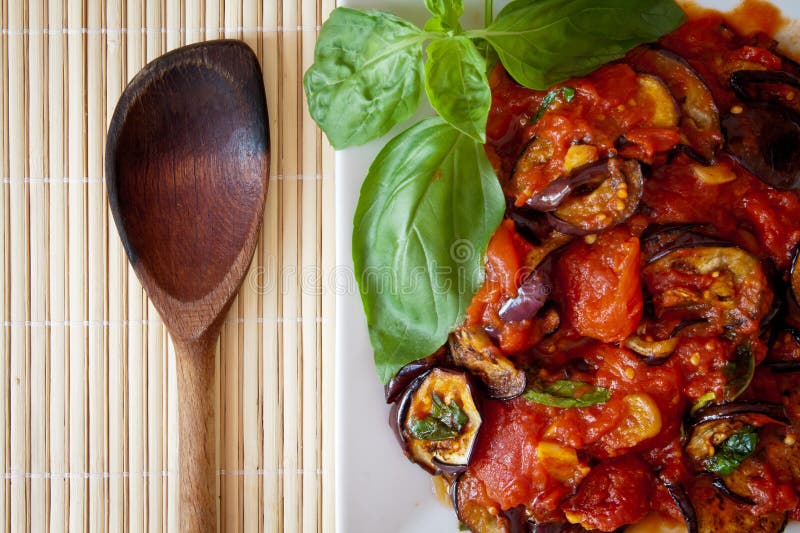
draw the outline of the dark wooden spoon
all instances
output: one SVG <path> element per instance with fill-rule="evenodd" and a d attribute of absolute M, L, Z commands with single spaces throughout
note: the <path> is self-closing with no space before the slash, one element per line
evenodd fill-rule
<path fill-rule="evenodd" d="M 182 531 L 210 531 L 216 528 L 216 463 L 213 399 L 214 351 L 223 318 L 244 278 L 256 246 L 267 190 L 270 149 L 267 109 L 262 75 L 256 56 L 243 42 L 222 40 L 186 46 L 159 57 L 144 68 L 124 90 L 110 124 L 106 148 L 106 181 L 110 205 L 124 248 L 137 275 L 172 336 L 177 355 L 180 455 L 180 522 Z"/>

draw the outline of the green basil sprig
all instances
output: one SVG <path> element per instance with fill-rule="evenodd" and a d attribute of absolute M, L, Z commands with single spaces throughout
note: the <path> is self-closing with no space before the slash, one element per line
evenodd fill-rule
<path fill-rule="evenodd" d="M 323 25 L 314 51 L 314 63 L 305 74 L 304 86 L 310 114 L 336 149 L 359 145 L 382 136 L 416 112 L 423 90 L 440 119 L 409 128 L 384 147 L 374 162 L 363 185 L 354 223 L 353 256 L 378 371 L 385 383 L 405 364 L 430 354 L 445 342 L 448 334 L 464 316 L 470 300 L 479 287 L 482 274 L 482 259 L 493 231 L 502 218 L 504 198 L 482 146 L 492 97 L 486 73 L 496 57 L 518 83 L 539 90 L 571 77 L 583 75 L 641 43 L 650 42 L 681 24 L 685 16 L 673 0 L 513 0 L 491 22 L 492 0 L 485 0 L 486 28 L 464 31 L 460 19 L 464 12 L 463 0 L 424 0 L 431 16 L 423 29 L 385 11 L 336 8 Z M 371 280 L 376 271 L 390 271 L 394 285 L 414 292 L 378 290 Z M 458 247 L 471 249 L 466 260 L 450 252 Z"/>
<path fill-rule="evenodd" d="M 445 404 L 438 394 L 433 392 L 431 410 L 429 415 L 422 419 L 412 418 L 409 422 L 408 428 L 412 438 L 431 441 L 440 441 L 458 437 L 468 421 L 468 417 L 455 401 Z"/>
<path fill-rule="evenodd" d="M 705 463 L 706 469 L 712 472 L 719 473 L 726 476 L 730 474 L 755 452 L 758 442 L 758 435 L 757 428 L 748 425 L 743 427 L 720 444 L 716 446 L 714 455 L 708 458 Z"/>
<path fill-rule="evenodd" d="M 378 374 L 385 383 L 416 354 L 431 354 L 442 345 L 453 328 L 463 317 L 464 311 L 482 282 L 482 260 L 489 238 L 501 220 L 505 206 L 502 191 L 482 146 L 437 117 L 421 121 L 391 140 L 374 161 L 363 184 L 355 215 L 352 245 L 354 264 L 366 316 Z"/>
<path fill-rule="evenodd" d="M 554 89 L 550 91 L 543 97 L 540 105 L 533 117 L 529 120 L 528 124 L 532 125 L 538 122 L 545 113 L 560 95 L 565 102 L 569 103 L 575 96 L 575 88 L 565 86 L 560 89 Z"/>
<path fill-rule="evenodd" d="M 395 125 L 409 118 L 418 107 L 421 97 L 423 45 L 427 37 L 418 27 L 391 14 L 375 10 L 359 10 L 341 7 L 334 9 L 322 28 L 315 49 L 315 62 L 304 75 L 304 87 L 311 115 L 336 149 L 363 144 L 386 133 Z"/>
<path fill-rule="evenodd" d="M 507 5 L 486 29 L 468 32 L 469 36 L 484 37 L 496 50 L 504 66 L 514 79 L 526 87 L 541 90 L 572 77 L 585 74 L 608 62 L 622 57 L 627 51 L 640 44 L 653 41 L 674 29 L 684 21 L 685 15 L 676 2 L 660 0 L 515 0 Z"/>
<path fill-rule="evenodd" d="M 606 403 L 612 395 L 608 389 L 591 385 L 580 381 L 564 380 L 558 380 L 545 384 L 536 384 L 524 393 L 523 397 L 533 402 L 553 407 L 565 408 L 586 407 Z"/>
<path fill-rule="evenodd" d="M 724 389 L 724 399 L 727 401 L 732 401 L 745 391 L 749 386 L 754 376 L 755 370 L 755 356 L 749 343 L 745 342 L 736 346 L 732 360 L 726 363 L 722 370 L 727 380 Z"/>

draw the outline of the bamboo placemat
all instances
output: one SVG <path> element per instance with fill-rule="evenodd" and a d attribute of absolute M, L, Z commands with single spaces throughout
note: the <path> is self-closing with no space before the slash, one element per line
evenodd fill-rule
<path fill-rule="evenodd" d="M 177 531 L 177 402 L 174 354 L 163 325 L 128 265 L 109 211 L 103 175 L 106 128 L 122 89 L 146 62 L 173 48 L 196 41 L 224 37 L 243 39 L 255 50 L 262 64 L 268 97 L 272 143 L 271 179 L 262 235 L 250 272 L 224 324 L 217 363 L 218 389 L 219 518 L 223 531 L 333 531 L 333 381 L 334 291 L 330 283 L 335 264 L 333 222 L 334 194 L 332 154 L 307 114 L 300 79 L 312 61 L 315 36 L 335 0 L 0 0 L 0 243 L 0 528 L 17 531 Z"/>

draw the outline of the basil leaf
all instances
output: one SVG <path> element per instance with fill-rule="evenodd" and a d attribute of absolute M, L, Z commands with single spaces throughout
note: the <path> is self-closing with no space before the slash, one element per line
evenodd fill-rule
<path fill-rule="evenodd" d="M 431 410 L 429 415 L 422 419 L 412 418 L 409 422 L 409 431 L 413 438 L 431 441 L 439 441 L 458 437 L 468 421 L 468 417 L 454 400 L 446 405 L 438 394 L 433 392 Z"/>
<path fill-rule="evenodd" d="M 706 460 L 705 465 L 707 470 L 727 476 L 740 466 L 742 462 L 752 455 L 755 451 L 758 443 L 758 436 L 757 429 L 752 426 L 744 426 L 737 432 L 715 447 L 715 453 Z"/>
<path fill-rule="evenodd" d="M 523 397 L 533 402 L 549 406 L 562 408 L 583 407 L 600 404 L 607 402 L 611 394 L 609 390 L 601 387 L 597 387 L 583 382 L 567 380 L 557 380 L 551 383 L 535 385 L 524 393 Z"/>
<path fill-rule="evenodd" d="M 541 90 L 572 77 L 583 75 L 608 62 L 622 57 L 627 51 L 640 44 L 653 41 L 676 28 L 686 19 L 684 13 L 673 0 L 541 0 L 515 0 L 507 5 L 488 28 L 471 32 L 469 35 L 486 38 L 497 51 L 504 66 L 516 81 L 528 87 Z"/>
<path fill-rule="evenodd" d="M 544 96 L 540 105 L 533 117 L 530 120 L 528 124 L 532 125 L 539 121 L 547 110 L 555 101 L 557 97 L 561 94 L 565 102 L 570 102 L 574 97 L 576 91 L 572 88 L 566 86 L 560 89 L 554 89 L 550 91 Z"/>
<path fill-rule="evenodd" d="M 433 29 L 438 27 L 438 31 L 453 31 L 459 34 L 462 30 L 459 20 L 464 13 L 463 0 L 425 0 L 425 4 L 427 8 L 435 17 L 426 25 L 425 29 L 429 31 L 437 31 Z"/>
<path fill-rule="evenodd" d="M 482 260 L 492 234 L 502 219 L 505 203 L 501 188 L 482 146 L 437 117 L 419 122 L 390 141 L 375 159 L 362 186 L 354 221 L 353 240 L 353 261 L 367 320 L 378 374 L 384 384 L 405 364 L 431 354 L 445 343 L 450 332 L 463 318 L 473 295 L 481 285 L 483 275 Z"/>
<path fill-rule="evenodd" d="M 724 399 L 727 401 L 732 401 L 744 392 L 750 384 L 754 376 L 755 370 L 755 357 L 749 343 L 745 342 L 736 346 L 734 354 L 733 360 L 726 363 L 722 370 L 727 379 L 727 383 L 724 387 Z"/>
<path fill-rule="evenodd" d="M 472 42 L 463 35 L 432 41 L 427 48 L 428 60 L 425 66 L 425 86 L 428 97 L 435 110 L 451 125 L 481 143 L 485 143 L 485 129 L 491 102 L 491 92 L 486 75 L 486 62 Z"/>
<path fill-rule="evenodd" d="M 311 116 L 326 134 L 335 149 L 362 144 L 384 134 L 397 124 L 409 118 L 418 106 L 421 97 L 424 35 L 419 28 L 391 14 L 375 10 L 359 10 L 336 7 L 322 27 L 315 49 L 314 63 L 305 74 L 304 87 Z"/>

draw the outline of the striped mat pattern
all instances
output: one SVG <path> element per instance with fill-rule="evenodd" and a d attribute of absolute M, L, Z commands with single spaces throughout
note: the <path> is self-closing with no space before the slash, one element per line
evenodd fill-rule
<path fill-rule="evenodd" d="M 302 75 L 312 61 L 314 40 L 335 0 L 0 0 L 0 441 L 0 531 L 177 531 L 177 400 L 174 352 L 162 323 L 130 269 L 109 212 L 103 174 L 106 129 L 121 91 L 143 65 L 166 51 L 188 43 L 225 37 L 245 40 L 256 52 L 263 66 L 271 122 L 272 166 L 264 228 L 250 272 L 224 324 L 217 356 L 219 522 L 222 531 L 310 532 L 333 531 L 333 479 L 334 201 L 333 154 L 308 115 L 301 88 Z"/>

